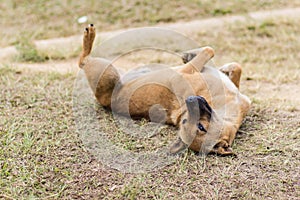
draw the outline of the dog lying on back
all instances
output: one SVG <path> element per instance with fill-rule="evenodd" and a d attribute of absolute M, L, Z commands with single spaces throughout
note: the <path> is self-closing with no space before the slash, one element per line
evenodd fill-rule
<path fill-rule="evenodd" d="M 79 61 L 79 67 L 83 69 L 98 102 L 103 106 L 119 114 L 128 116 L 136 119 L 144 118 L 158 122 L 164 122 L 168 124 L 177 126 L 179 129 L 178 139 L 174 142 L 170 148 L 170 153 L 176 153 L 187 147 L 197 152 L 212 153 L 216 153 L 222 155 L 229 155 L 233 154 L 231 146 L 238 130 L 250 107 L 250 100 L 239 92 L 240 79 L 242 70 L 239 64 L 235 63 L 229 63 L 218 69 L 204 65 L 215 55 L 213 49 L 209 47 L 200 48 L 183 53 L 182 57 L 184 65 L 173 68 L 146 67 L 143 69 L 134 70 L 129 76 L 122 76 L 109 60 L 102 58 L 91 57 L 90 55 L 95 37 L 95 27 L 91 24 L 85 30 L 83 40 L 83 49 Z"/>

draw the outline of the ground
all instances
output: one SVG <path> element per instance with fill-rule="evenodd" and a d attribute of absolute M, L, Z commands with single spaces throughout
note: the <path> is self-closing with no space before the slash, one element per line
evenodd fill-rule
<path fill-rule="evenodd" d="M 9 199 L 170 199 L 300 199 L 300 89 L 299 85 L 300 75 L 300 39 L 299 14 L 294 17 L 279 17 L 261 20 L 250 20 L 246 22 L 230 22 L 221 26 L 193 31 L 189 36 L 203 45 L 211 45 L 215 50 L 214 64 L 218 66 L 227 62 L 236 61 L 242 64 L 243 72 L 241 83 L 241 91 L 252 99 L 252 107 L 239 132 L 233 146 L 237 157 L 199 156 L 189 150 L 176 159 L 174 163 L 159 170 L 147 173 L 124 173 L 108 168 L 91 155 L 83 144 L 76 129 L 72 106 L 73 85 L 76 78 L 76 73 L 36 71 L 29 62 L 38 61 L 34 66 L 45 65 L 33 55 L 34 60 L 28 60 L 25 68 L 8 62 L 1 65 L 0 72 L 0 114 L 0 198 Z M 299 1 L 289 1 L 288 6 L 281 1 L 268 1 L 264 4 L 246 3 L 249 1 L 229 1 L 224 5 L 220 2 L 213 5 L 204 0 L 206 8 L 200 13 L 194 13 L 193 5 L 198 3 L 190 1 L 180 9 L 180 15 L 159 16 L 154 23 L 146 16 L 139 22 L 131 15 L 126 18 L 126 22 L 121 26 L 126 8 L 119 5 L 112 5 L 112 9 L 123 8 L 119 18 L 109 17 L 117 21 L 109 22 L 107 12 L 99 10 L 105 22 L 96 25 L 110 29 L 124 28 L 130 26 L 140 26 L 164 22 L 195 19 L 198 15 L 204 17 L 225 14 L 230 15 L 263 9 L 283 8 L 297 6 Z M 37 30 L 35 39 L 42 39 L 60 36 L 62 32 L 68 35 L 78 34 L 80 25 L 76 24 L 69 32 L 64 31 L 64 26 L 55 20 L 49 20 L 51 15 L 63 8 L 73 13 L 65 16 L 67 21 L 85 14 L 87 6 L 70 5 L 73 10 L 63 1 L 64 6 L 51 4 L 45 13 L 38 9 L 35 14 L 43 16 L 35 20 L 51 21 Z M 129 138 L 119 138 L 122 134 L 107 122 L 106 127 L 112 134 L 113 142 L 133 151 L 142 146 L 146 149 L 155 146 L 152 140 L 136 142 Z M 14 13 L 21 13 L 22 8 L 30 14 L 31 10 L 40 5 L 35 3 L 23 5 L 20 1 L 13 3 L 5 3 L 0 7 L 15 9 Z M 136 7 L 142 7 L 150 12 L 155 5 L 143 5 L 138 1 L 122 1 L 136 12 Z M 9 34 L 1 43 L 3 47 L 19 40 Z M 130 64 L 151 59 L 147 56 L 128 58 Z M 20 21 L 16 19 L 14 24 L 8 28 L 12 32 L 17 32 Z M 7 15 L 0 26 L 6 26 L 12 14 L 4 9 Z M 24 24 L 25 30 L 33 31 L 29 24 Z M 170 131 L 159 137 L 172 137 Z M 92 13 L 97 13 L 97 1 L 91 1 L 96 5 Z M 58 27 L 47 32 L 47 26 Z M 83 10 L 78 14 L 73 14 L 78 10 Z M 58 62 L 56 59 L 46 62 Z M 69 60 L 58 61 L 69 63 Z M 162 10 L 168 8 L 163 6 Z"/>

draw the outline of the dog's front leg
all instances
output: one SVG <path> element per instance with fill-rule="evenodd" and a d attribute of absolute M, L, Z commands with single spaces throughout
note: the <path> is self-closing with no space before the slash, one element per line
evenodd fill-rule
<path fill-rule="evenodd" d="M 226 64 L 219 69 L 222 72 L 228 76 L 231 81 L 235 84 L 237 88 L 239 88 L 241 73 L 242 73 L 242 69 L 240 65 L 238 63 L 232 62 L 234 63 L 230 63 Z"/>
<path fill-rule="evenodd" d="M 204 47 L 202 48 L 194 49 L 183 53 L 182 55 L 182 59 L 185 64 L 186 65 L 182 68 L 181 72 L 186 73 L 194 73 L 195 71 L 200 72 L 201 72 L 204 66 L 214 55 L 214 50 L 210 47 Z"/>

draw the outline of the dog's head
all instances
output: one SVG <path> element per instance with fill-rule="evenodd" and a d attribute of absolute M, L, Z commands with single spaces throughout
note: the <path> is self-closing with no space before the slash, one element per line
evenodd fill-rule
<path fill-rule="evenodd" d="M 187 112 L 183 116 L 180 123 L 179 137 L 175 143 L 171 146 L 170 151 L 172 154 L 179 152 L 187 147 L 197 152 L 201 151 L 206 153 L 213 152 L 219 153 L 224 155 L 228 155 L 232 154 L 231 149 L 225 144 L 219 144 L 220 140 L 219 139 L 221 135 L 224 130 L 218 121 L 217 117 L 213 110 L 207 102 L 204 97 L 198 96 L 191 96 L 186 99 L 185 104 L 186 102 Z"/>

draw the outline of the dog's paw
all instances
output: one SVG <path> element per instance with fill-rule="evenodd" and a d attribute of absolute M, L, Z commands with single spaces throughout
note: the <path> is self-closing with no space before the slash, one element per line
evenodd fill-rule
<path fill-rule="evenodd" d="M 85 28 L 84 33 L 84 35 L 85 39 L 90 40 L 94 40 L 95 36 L 95 26 L 93 24 L 89 24 L 89 26 Z"/>
<path fill-rule="evenodd" d="M 225 156 L 236 156 L 236 154 L 235 154 L 230 146 L 227 141 L 222 140 L 218 142 L 213 148 L 211 152 L 212 153 L 214 153 L 218 155 Z"/>
<path fill-rule="evenodd" d="M 84 57 L 90 54 L 92 48 L 93 42 L 95 38 L 96 33 L 95 32 L 95 26 L 92 24 L 89 25 L 89 26 L 85 28 L 84 32 L 83 43 L 83 54 L 82 52 L 83 58 L 81 58 L 82 61 Z"/>

